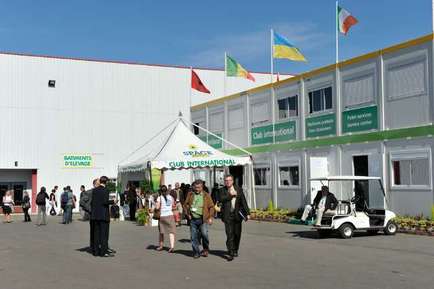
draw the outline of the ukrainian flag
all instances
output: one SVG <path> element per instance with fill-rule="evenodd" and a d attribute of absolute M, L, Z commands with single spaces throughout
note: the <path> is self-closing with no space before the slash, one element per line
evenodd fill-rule
<path fill-rule="evenodd" d="M 273 33 L 273 40 L 274 38 L 273 47 L 273 58 L 283 58 L 295 61 L 306 61 L 305 57 L 300 53 L 299 49 L 292 45 L 287 39 L 280 35 L 274 32 Z"/>

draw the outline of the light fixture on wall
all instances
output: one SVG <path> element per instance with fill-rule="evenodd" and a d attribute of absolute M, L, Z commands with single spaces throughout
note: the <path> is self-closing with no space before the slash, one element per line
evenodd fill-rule
<path fill-rule="evenodd" d="M 48 87 L 55 88 L 56 82 L 56 80 L 49 80 L 48 83 Z"/>
<path fill-rule="evenodd" d="M 15 161 L 14 164 L 15 167 L 18 167 L 18 161 Z"/>

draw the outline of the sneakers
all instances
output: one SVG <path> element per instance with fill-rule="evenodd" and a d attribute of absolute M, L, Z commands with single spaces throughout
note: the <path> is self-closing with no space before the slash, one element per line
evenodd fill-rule
<path fill-rule="evenodd" d="M 200 255 L 196 254 L 195 255 L 194 253 L 193 258 L 196 259 L 200 258 Z"/>
<path fill-rule="evenodd" d="M 203 257 L 208 257 L 209 253 L 208 250 L 204 250 L 202 251 L 200 256 Z"/>

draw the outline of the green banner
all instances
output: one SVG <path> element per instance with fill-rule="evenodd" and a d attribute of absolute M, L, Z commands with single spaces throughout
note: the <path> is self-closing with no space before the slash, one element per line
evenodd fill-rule
<path fill-rule="evenodd" d="M 208 134 L 208 139 L 207 141 L 207 136 L 205 135 L 198 136 L 200 139 L 208 144 L 212 147 L 216 149 L 222 149 L 223 147 L 223 141 L 217 137 L 223 138 L 223 137 L 222 133 L 215 133 L 218 137 Z"/>
<path fill-rule="evenodd" d="M 333 113 L 334 114 L 330 114 L 313 117 L 310 117 L 306 119 L 306 136 L 307 138 L 336 135 L 336 115 Z"/>
<path fill-rule="evenodd" d="M 287 121 L 287 122 L 275 124 L 274 127 L 275 141 L 280 142 L 292 140 L 296 139 L 296 121 Z M 273 142 L 273 125 L 265 125 L 267 126 L 256 127 L 251 129 L 251 141 L 252 145 L 265 144 Z"/>
<path fill-rule="evenodd" d="M 63 156 L 63 164 L 64 168 L 91 168 L 94 166 L 93 162 L 93 158 L 91 154 L 66 154 L 64 155 Z"/>
<path fill-rule="evenodd" d="M 357 132 L 378 129 L 378 117 L 377 106 L 368 106 L 370 107 L 365 107 L 344 111 L 342 114 L 342 132 L 345 133 Z"/>

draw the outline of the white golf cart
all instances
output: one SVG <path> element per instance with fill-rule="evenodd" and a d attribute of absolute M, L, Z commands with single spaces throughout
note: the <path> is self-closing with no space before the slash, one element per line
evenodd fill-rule
<path fill-rule="evenodd" d="M 310 179 L 311 183 L 311 188 L 313 183 L 329 186 L 329 191 L 333 193 L 338 201 L 336 210 L 325 212 L 322 218 L 320 226 L 315 226 L 321 238 L 329 235 L 333 232 L 338 231 L 343 238 L 347 239 L 353 236 L 354 231 L 366 231 L 372 235 L 376 234 L 381 230 L 387 235 L 394 235 L 398 229 L 397 224 L 392 220 L 396 215 L 391 211 L 387 209 L 386 197 L 382 183 L 381 178 L 377 177 L 349 176 L 328 176 L 330 177 L 314 178 Z"/>

